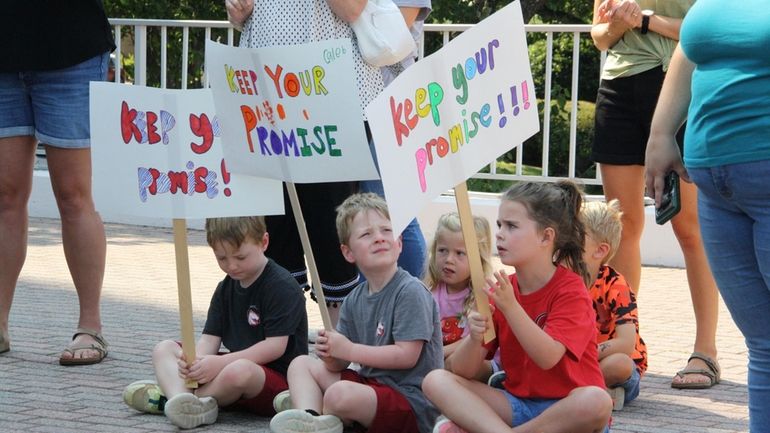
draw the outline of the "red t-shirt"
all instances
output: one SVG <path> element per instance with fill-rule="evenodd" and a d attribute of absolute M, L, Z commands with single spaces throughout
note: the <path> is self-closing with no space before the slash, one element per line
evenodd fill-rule
<path fill-rule="evenodd" d="M 564 345 L 566 349 L 565 356 L 550 370 L 541 370 L 522 348 L 502 313 L 498 309 L 493 312 L 493 321 L 497 337 L 486 346 L 491 354 L 500 346 L 502 367 L 507 375 L 504 384 L 505 389 L 514 396 L 521 398 L 543 398 L 556 399 L 566 397 L 574 388 L 592 385 L 604 388 L 604 380 L 598 363 L 595 316 L 591 301 L 582 279 L 576 274 L 564 267 L 559 266 L 551 279 L 544 287 L 529 295 L 521 295 L 515 274 L 510 277 L 516 298 L 531 319 L 550 336 Z"/>

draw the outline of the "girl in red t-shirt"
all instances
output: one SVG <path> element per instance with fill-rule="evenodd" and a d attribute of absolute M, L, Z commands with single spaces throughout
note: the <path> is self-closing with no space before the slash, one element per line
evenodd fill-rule
<path fill-rule="evenodd" d="M 474 311 L 469 316 L 470 336 L 462 341 L 449 360 L 454 372 L 434 370 L 423 380 L 423 391 L 447 418 L 439 418 L 434 432 L 462 431 L 495 433 L 526 425 L 527 430 L 557 432 L 602 432 L 606 430 L 613 404 L 606 391 L 598 362 L 593 308 L 585 286 L 590 277 L 582 258 L 585 230 L 579 216 L 583 195 L 572 181 L 554 183 L 518 183 L 503 194 L 498 216 L 497 248 L 502 264 L 516 267 L 516 274 L 509 276 L 503 271 L 496 272 L 485 291 L 494 307 L 491 320 Z M 472 380 L 481 365 L 499 347 L 501 351 L 501 365 L 506 374 L 503 391 Z M 484 345 L 484 334 L 488 326 L 494 326 L 496 338 Z"/>

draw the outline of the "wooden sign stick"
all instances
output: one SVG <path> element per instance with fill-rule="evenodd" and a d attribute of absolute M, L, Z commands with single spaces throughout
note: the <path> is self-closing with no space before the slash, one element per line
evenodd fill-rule
<path fill-rule="evenodd" d="M 478 249 L 478 245 L 473 218 L 470 207 L 468 192 L 466 183 L 463 182 L 454 187 L 456 202 L 460 219 L 466 250 L 471 272 L 471 281 L 478 311 L 483 315 L 488 318 L 490 325 L 492 317 L 487 294 L 481 289 L 487 285 L 481 262 L 480 253 Z M 485 344 L 495 338 L 495 333 L 494 328 L 490 326 L 484 336 Z"/>
<path fill-rule="evenodd" d="M 315 294 L 318 305 L 325 330 L 333 330 L 334 328 L 331 321 L 322 288 L 321 283 L 306 227 L 302 211 L 294 183 L 290 182 L 285 182 L 298 231 L 300 237 L 312 283 L 311 287 Z"/>
<path fill-rule="evenodd" d="M 182 341 L 182 346 L 185 357 L 189 366 L 196 358 L 191 293 L 189 262 L 186 223 L 186 219 L 173 219 L 173 228 L 177 276 L 179 307 Z M 187 380 L 185 384 L 187 388 L 197 388 L 199 384 L 195 380 Z"/>

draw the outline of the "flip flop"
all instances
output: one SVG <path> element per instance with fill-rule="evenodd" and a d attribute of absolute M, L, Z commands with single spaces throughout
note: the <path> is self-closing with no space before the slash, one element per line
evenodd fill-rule
<path fill-rule="evenodd" d="M 682 389 L 707 389 L 720 382 L 721 374 L 720 366 L 716 360 L 700 352 L 693 352 L 688 359 L 688 363 L 693 359 L 700 359 L 707 365 L 708 369 L 696 368 L 685 368 L 676 373 L 676 376 L 684 378 L 686 375 L 695 374 L 703 375 L 709 378 L 710 382 L 699 382 L 689 383 L 685 382 L 681 383 L 671 383 L 671 388 Z"/>
<path fill-rule="evenodd" d="M 95 340 L 93 343 L 73 345 L 64 349 L 63 353 L 68 352 L 73 356 L 70 358 L 66 358 L 60 357 L 59 360 L 60 365 L 88 365 L 101 362 L 107 356 L 107 348 L 108 344 L 101 334 L 93 329 L 83 328 L 78 328 L 72 337 L 73 341 L 77 336 L 82 334 L 91 336 Z M 83 358 L 81 357 L 75 357 L 76 352 L 83 350 L 94 350 L 98 352 L 95 356 Z"/>

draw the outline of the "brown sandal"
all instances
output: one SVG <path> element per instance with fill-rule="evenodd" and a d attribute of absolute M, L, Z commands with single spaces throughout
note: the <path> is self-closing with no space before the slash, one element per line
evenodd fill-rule
<path fill-rule="evenodd" d="M 4 353 L 9 351 L 10 349 L 10 341 L 8 336 L 7 333 L 0 331 L 0 353 Z"/>
<path fill-rule="evenodd" d="M 107 355 L 107 348 L 108 344 L 101 334 L 94 330 L 86 328 L 78 328 L 72 338 L 74 340 L 77 336 L 82 334 L 91 336 L 96 340 L 92 343 L 75 345 L 64 349 L 63 353 L 68 352 L 73 356 L 70 358 L 66 358 L 60 357 L 59 360 L 60 365 L 88 365 L 101 362 Z M 80 357 L 78 358 L 75 357 L 76 352 L 83 350 L 94 350 L 99 353 L 95 356 L 84 358 Z"/>
<path fill-rule="evenodd" d="M 686 375 L 697 374 L 705 376 L 709 378 L 710 382 L 676 383 L 672 382 L 670 387 L 678 389 L 707 389 L 720 382 L 721 374 L 720 366 L 716 360 L 700 352 L 693 352 L 688 359 L 688 363 L 693 359 L 700 359 L 707 365 L 708 369 L 694 368 L 685 368 L 676 373 L 676 376 L 684 378 Z"/>

